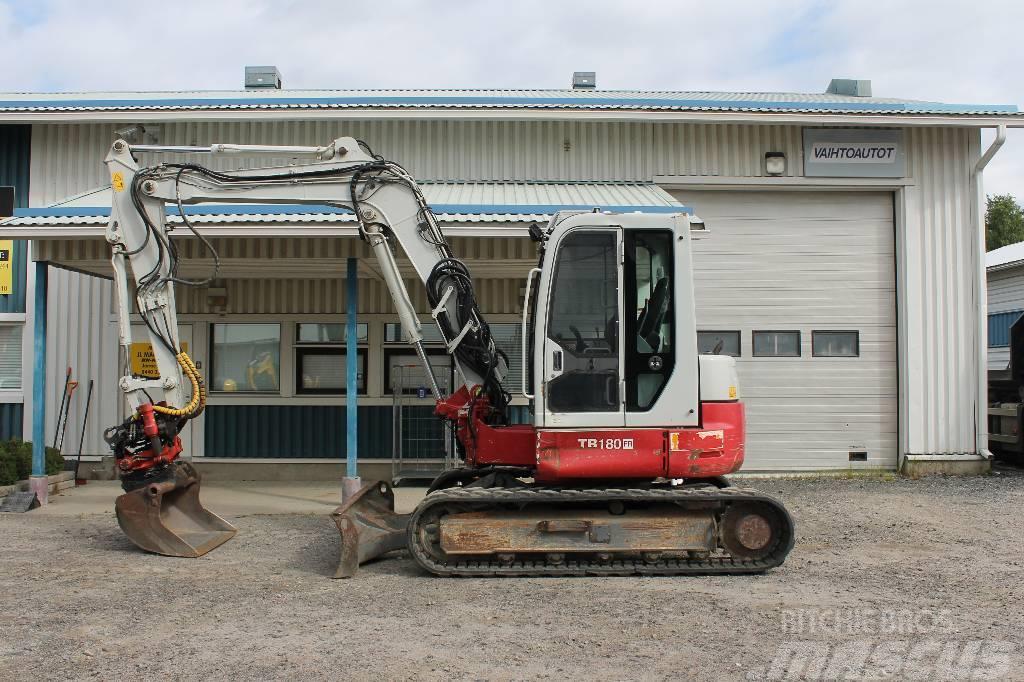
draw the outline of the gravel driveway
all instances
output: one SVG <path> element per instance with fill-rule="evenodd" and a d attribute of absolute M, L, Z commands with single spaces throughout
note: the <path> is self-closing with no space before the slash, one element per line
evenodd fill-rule
<path fill-rule="evenodd" d="M 919 480 L 773 479 L 744 482 L 783 498 L 797 521 L 797 546 L 784 566 L 764 576 L 691 578 L 443 579 L 423 575 L 403 553 L 367 566 L 355 580 L 331 580 L 339 545 L 333 522 L 322 514 L 233 517 L 241 531 L 234 540 L 199 560 L 172 559 L 140 553 L 121 535 L 112 513 L 77 516 L 0 515 L 0 679 L 24 679 L 30 669 L 39 677 L 120 679 L 170 675 L 177 678 L 404 679 L 668 679 L 878 679 L 967 679 L 981 676 L 1023 680 L 1024 604 L 1021 509 L 1024 505 L 1024 475 L 1007 470 L 990 477 Z"/>

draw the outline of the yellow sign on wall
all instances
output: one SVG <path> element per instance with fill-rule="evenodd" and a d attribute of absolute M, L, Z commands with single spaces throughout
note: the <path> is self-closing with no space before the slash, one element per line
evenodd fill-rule
<path fill-rule="evenodd" d="M 13 279 L 13 240 L 0 240 L 0 295 L 8 295 L 12 293 Z"/>
<path fill-rule="evenodd" d="M 159 378 L 160 375 L 152 345 L 147 342 L 133 342 L 130 348 L 130 357 L 131 371 L 133 375 L 149 378 Z M 188 344 L 182 341 L 181 348 L 184 352 L 188 353 Z"/>

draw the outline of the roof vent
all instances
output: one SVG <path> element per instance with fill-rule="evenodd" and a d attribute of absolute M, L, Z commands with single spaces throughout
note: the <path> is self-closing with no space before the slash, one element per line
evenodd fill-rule
<path fill-rule="evenodd" d="M 276 66 L 245 66 L 245 89 L 281 89 L 282 85 L 280 72 Z"/>
<path fill-rule="evenodd" d="M 858 97 L 872 97 L 871 80 L 843 79 L 832 79 L 825 93 L 829 94 Z"/>
<path fill-rule="evenodd" d="M 596 72 L 580 72 L 578 71 L 573 73 L 572 85 L 572 89 L 596 89 Z"/>

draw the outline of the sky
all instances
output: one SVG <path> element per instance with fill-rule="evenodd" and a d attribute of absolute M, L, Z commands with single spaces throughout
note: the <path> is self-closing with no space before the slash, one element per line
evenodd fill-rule
<path fill-rule="evenodd" d="M 874 95 L 948 102 L 1024 105 L 1024 3 L 998 0 L 949 1 L 813 0 L 518 0 L 509 3 L 484 0 L 174 0 L 158 3 L 82 0 L 0 0 L 0 91 L 165 90 L 239 89 L 245 64 L 278 65 L 286 88 L 559 88 L 568 86 L 573 70 L 596 71 L 599 89 L 620 89 L 822 92 L 833 77 L 871 79 Z M 984 173 L 987 194 L 1009 193 L 1024 201 L 1024 130 L 1009 130 L 1006 144 Z"/>

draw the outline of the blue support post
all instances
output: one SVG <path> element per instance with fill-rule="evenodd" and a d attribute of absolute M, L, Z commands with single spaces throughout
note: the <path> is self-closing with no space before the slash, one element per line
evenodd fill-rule
<path fill-rule="evenodd" d="M 33 297 L 34 315 L 33 343 L 32 440 L 33 444 L 32 473 L 30 480 L 30 490 L 35 491 L 40 504 L 46 504 L 48 495 L 45 467 L 45 411 L 46 389 L 46 333 L 47 311 L 47 263 L 38 261 L 35 265 L 35 281 Z"/>
<path fill-rule="evenodd" d="M 358 295 L 357 259 L 350 256 L 347 260 L 346 294 L 347 300 L 346 346 L 346 416 L 347 420 L 346 473 L 343 483 L 342 497 L 343 501 L 359 490 L 361 486 L 357 465 L 358 447 L 358 423 L 357 419 L 358 385 L 357 311 Z"/>

